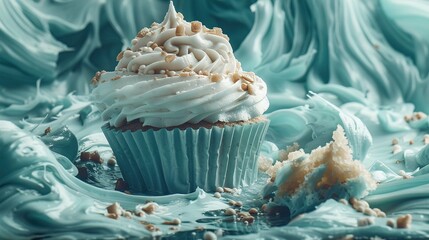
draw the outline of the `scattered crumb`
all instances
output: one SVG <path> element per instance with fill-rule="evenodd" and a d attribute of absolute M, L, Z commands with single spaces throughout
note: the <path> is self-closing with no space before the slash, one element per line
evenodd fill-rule
<path fill-rule="evenodd" d="M 406 228 L 410 228 L 411 226 L 412 220 L 412 216 L 409 214 L 405 214 L 407 215 L 399 216 L 397 219 L 396 224 L 397 228 L 402 228 L 400 229 Z"/>
<path fill-rule="evenodd" d="M 221 193 L 225 192 L 223 191 L 225 190 L 221 187 L 217 187 L 216 190 L 216 192 Z"/>
<path fill-rule="evenodd" d="M 248 85 L 248 90 L 247 90 L 250 95 L 255 95 L 255 91 L 253 85 L 251 84 Z"/>
<path fill-rule="evenodd" d="M 174 55 L 167 55 L 165 58 L 165 62 L 170 63 L 176 59 L 176 56 Z"/>
<path fill-rule="evenodd" d="M 148 203 L 141 207 L 143 208 L 141 208 L 145 213 L 149 214 L 153 214 L 158 208 L 158 205 L 155 203 L 149 202 L 151 203 Z"/>
<path fill-rule="evenodd" d="M 408 174 L 403 170 L 399 170 L 398 175 L 402 176 L 404 179 L 408 179 L 412 178 L 412 176 Z"/>
<path fill-rule="evenodd" d="M 122 208 L 118 202 L 116 202 L 106 207 L 108 215 L 109 214 L 117 214 L 115 215 L 120 216 L 125 212 Z"/>
<path fill-rule="evenodd" d="M 235 210 L 231 208 L 227 208 L 226 210 L 225 208 L 224 214 L 227 216 L 231 216 L 236 215 L 236 211 Z"/>
<path fill-rule="evenodd" d="M 124 191 L 129 189 L 127 188 L 129 188 L 127 183 L 125 182 L 123 178 L 118 178 L 115 185 L 115 190 L 124 192 Z"/>
<path fill-rule="evenodd" d="M 392 228 L 395 228 L 395 221 L 391 219 L 388 219 L 386 223 L 386 225 Z"/>
<path fill-rule="evenodd" d="M 111 167 L 117 166 L 116 165 L 117 162 L 115 157 L 113 156 L 110 158 L 109 159 L 107 162 L 107 165 Z"/>
<path fill-rule="evenodd" d="M 249 214 L 253 215 L 257 215 L 259 212 L 256 208 L 253 208 L 249 209 L 248 213 L 249 211 Z"/>
<path fill-rule="evenodd" d="M 121 77 L 122 76 L 118 75 L 110 79 L 114 81 L 115 80 L 117 80 L 121 78 Z"/>
<path fill-rule="evenodd" d="M 94 85 L 98 84 L 99 81 L 101 77 L 101 75 L 105 73 L 107 71 L 101 70 L 103 71 L 97 71 L 93 78 L 91 79 L 91 83 Z"/>
<path fill-rule="evenodd" d="M 215 234 L 212 232 L 208 231 L 204 233 L 203 238 L 205 240 L 217 240 L 217 238 L 216 234 Z"/>
<path fill-rule="evenodd" d="M 177 218 L 173 219 L 171 221 L 167 221 L 163 222 L 163 224 L 168 225 L 176 225 L 176 226 L 181 224 L 181 220 Z"/>
<path fill-rule="evenodd" d="M 44 135 L 48 135 L 51 131 L 51 127 L 47 127 L 44 131 Z"/>

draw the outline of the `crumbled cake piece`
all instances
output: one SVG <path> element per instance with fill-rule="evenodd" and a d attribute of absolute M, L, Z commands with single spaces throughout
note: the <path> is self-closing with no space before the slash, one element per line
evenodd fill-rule
<path fill-rule="evenodd" d="M 339 124 L 333 134 L 333 141 L 329 142 L 325 146 L 316 148 L 308 155 L 301 151 L 289 153 L 289 160 L 275 163 L 271 171 L 267 171 L 271 176 L 273 183 L 277 188 L 275 195 L 274 202 L 280 205 L 286 205 L 289 209 L 292 216 L 311 209 L 318 204 L 329 198 L 334 198 L 338 199 L 343 198 L 347 199 L 351 197 L 356 197 L 361 198 L 369 193 L 367 192 L 376 188 L 376 184 L 371 175 L 361 162 L 353 159 L 352 151 L 348 144 L 343 128 Z M 372 210 L 364 210 L 369 208 L 363 201 L 359 208 L 362 212 L 366 211 L 368 214 L 375 215 Z M 275 171 L 276 168 L 280 170 Z"/>

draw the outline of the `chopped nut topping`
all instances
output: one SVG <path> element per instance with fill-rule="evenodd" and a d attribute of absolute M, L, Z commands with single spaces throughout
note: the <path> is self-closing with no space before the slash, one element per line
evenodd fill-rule
<path fill-rule="evenodd" d="M 115 184 L 115 190 L 119 191 L 123 191 L 123 192 L 128 189 L 128 184 L 123 180 L 125 179 L 119 178 L 118 178 Z"/>
<path fill-rule="evenodd" d="M 234 189 L 226 187 L 224 187 L 224 192 L 229 193 L 235 193 Z"/>
<path fill-rule="evenodd" d="M 120 61 L 123 57 L 124 51 L 120 51 L 122 52 L 119 52 L 116 58 L 116 61 Z"/>
<path fill-rule="evenodd" d="M 176 59 L 176 56 L 174 55 L 167 55 L 165 58 L 165 62 L 170 63 Z"/>
<path fill-rule="evenodd" d="M 181 77 L 189 77 L 190 76 L 189 72 L 182 72 L 178 75 Z"/>
<path fill-rule="evenodd" d="M 152 203 L 149 203 L 144 206 L 142 208 L 143 211 L 148 214 L 153 214 L 151 213 L 155 212 L 158 207 L 156 204 Z"/>
<path fill-rule="evenodd" d="M 177 14 L 176 14 L 179 19 L 183 19 L 184 17 L 182 13 L 181 12 L 177 12 Z"/>
<path fill-rule="evenodd" d="M 174 71 L 167 71 L 167 76 L 171 77 L 176 75 L 176 72 Z"/>
<path fill-rule="evenodd" d="M 113 156 L 110 158 L 109 159 L 107 162 L 107 165 L 111 167 L 114 167 L 115 166 L 117 162 L 115 157 Z"/>
<path fill-rule="evenodd" d="M 181 220 L 177 218 L 174 219 L 170 221 L 167 221 L 163 222 L 163 224 L 168 225 L 179 225 L 181 224 Z"/>
<path fill-rule="evenodd" d="M 222 29 L 218 27 L 215 27 L 213 28 L 214 34 L 218 35 L 222 35 Z"/>
<path fill-rule="evenodd" d="M 120 216 L 114 213 L 109 213 L 105 215 L 108 216 L 106 217 L 113 219 L 118 219 L 119 217 Z"/>
<path fill-rule="evenodd" d="M 146 34 L 147 33 L 141 31 L 137 33 L 139 34 L 136 35 L 136 37 L 143 38 Z"/>
<path fill-rule="evenodd" d="M 224 191 L 225 190 L 221 187 L 217 187 L 216 190 L 216 192 L 223 193 Z"/>
<path fill-rule="evenodd" d="M 153 49 L 154 49 L 159 46 L 158 45 L 157 43 L 153 43 L 149 46 Z"/>
<path fill-rule="evenodd" d="M 241 77 L 245 80 L 251 83 L 255 82 L 253 81 L 255 80 L 246 75 L 242 75 Z"/>
<path fill-rule="evenodd" d="M 400 216 L 398 217 L 396 222 L 397 228 L 410 228 L 411 226 L 412 220 L 412 216 L 409 214 L 405 214 L 407 215 Z"/>
<path fill-rule="evenodd" d="M 168 53 L 164 51 L 162 51 L 161 54 L 163 56 L 168 56 Z"/>
<path fill-rule="evenodd" d="M 248 84 L 247 88 L 249 89 L 247 90 L 249 94 L 254 95 L 255 93 L 255 92 L 254 88 L 252 84 Z"/>
<path fill-rule="evenodd" d="M 116 202 L 112 204 L 107 207 L 106 208 L 108 213 L 113 214 L 115 214 L 119 216 L 122 215 L 123 211 L 124 211 L 120 205 L 120 204 Z"/>
<path fill-rule="evenodd" d="M 119 75 L 114 77 L 110 80 L 117 80 L 121 78 L 121 76 Z"/>
<path fill-rule="evenodd" d="M 406 122 L 410 122 L 412 120 L 412 116 L 410 115 L 406 115 L 405 114 L 404 119 Z"/>
<path fill-rule="evenodd" d="M 239 81 L 241 77 L 239 73 L 234 73 L 232 76 L 232 80 L 234 83 L 238 81 L 238 79 Z"/>
<path fill-rule="evenodd" d="M 92 84 L 95 85 L 99 82 L 101 75 L 105 73 L 107 71 L 102 70 L 104 71 L 97 71 L 95 75 L 91 80 Z"/>
<path fill-rule="evenodd" d="M 395 154 L 402 151 L 402 149 L 400 145 L 396 144 L 397 145 L 393 145 L 392 149 L 392 153 Z"/>
<path fill-rule="evenodd" d="M 50 133 L 51 132 L 51 128 L 49 127 L 47 127 L 44 131 L 44 135 L 46 135 Z"/>
<path fill-rule="evenodd" d="M 184 36 L 185 34 L 185 29 L 184 25 L 178 25 L 176 28 L 176 36 Z"/>
<path fill-rule="evenodd" d="M 425 113 L 421 112 L 415 112 L 413 118 L 416 120 L 420 120 L 426 118 L 427 116 Z"/>
<path fill-rule="evenodd" d="M 403 170 L 399 170 L 398 174 L 404 178 L 402 179 L 408 179 L 412 178 L 412 176 L 408 174 Z"/>
<path fill-rule="evenodd" d="M 219 74 L 218 74 L 214 73 L 216 74 L 211 74 L 210 76 L 210 80 L 213 82 L 218 82 L 222 80 L 222 76 Z"/>
<path fill-rule="evenodd" d="M 80 160 L 83 161 L 89 161 L 91 156 L 91 153 L 89 152 L 84 152 L 86 151 L 82 152 L 81 152 L 80 156 Z"/>
<path fill-rule="evenodd" d="M 357 223 L 358 226 L 366 226 L 374 224 L 374 220 L 370 218 L 361 218 L 363 219 L 359 219 Z"/>
<path fill-rule="evenodd" d="M 243 83 L 241 84 L 241 88 L 243 91 L 247 91 L 248 87 L 248 84 L 247 83 Z"/>
<path fill-rule="evenodd" d="M 131 219 L 132 217 L 132 216 L 131 212 L 127 211 L 126 210 L 123 214 L 124 217 Z"/>
<path fill-rule="evenodd" d="M 98 152 L 99 151 L 95 151 L 91 153 L 90 156 L 90 160 L 97 163 L 101 163 L 99 164 L 103 163 L 103 160 Z"/>
<path fill-rule="evenodd" d="M 225 209 L 224 213 L 227 217 L 228 216 L 236 215 L 236 211 L 235 210 L 231 208 L 227 208 L 228 209 Z"/>
<path fill-rule="evenodd" d="M 191 31 L 195 33 L 197 33 L 201 31 L 202 29 L 202 23 L 198 21 L 192 21 L 191 24 Z"/>
<path fill-rule="evenodd" d="M 146 224 L 146 229 L 149 231 L 153 231 L 151 232 L 156 231 L 157 231 L 157 228 L 152 224 L 148 224 L 147 226 Z"/>
<path fill-rule="evenodd" d="M 192 72 L 192 68 L 190 67 L 186 67 L 181 71 L 188 72 Z"/>
<path fill-rule="evenodd" d="M 386 223 L 386 225 L 392 228 L 395 228 L 395 223 L 392 219 L 388 219 Z"/>
<path fill-rule="evenodd" d="M 255 208 L 250 208 L 248 212 L 250 213 L 248 214 L 254 215 L 258 214 L 258 210 Z"/>
<path fill-rule="evenodd" d="M 140 30 L 136 37 L 143 38 L 149 31 L 149 29 L 148 28 L 144 28 Z"/>

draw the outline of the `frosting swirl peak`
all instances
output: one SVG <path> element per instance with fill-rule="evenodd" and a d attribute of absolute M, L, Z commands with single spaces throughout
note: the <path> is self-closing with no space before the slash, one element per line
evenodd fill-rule
<path fill-rule="evenodd" d="M 209 73 L 227 74 L 241 70 L 239 62 L 235 58 L 228 37 L 224 34 L 220 28 L 208 29 L 202 23 L 197 21 L 189 22 L 185 21 L 182 14 L 176 12 L 172 3 L 170 3 L 169 10 L 161 24 L 153 23 L 151 28 L 143 28 L 132 41 L 132 47 L 120 53 L 117 60 L 120 60 L 115 70 L 121 70 L 125 69 L 130 72 L 147 74 L 162 73 L 170 71 L 182 71 L 188 67 L 195 72 L 205 71 Z"/>
<path fill-rule="evenodd" d="M 246 121 L 261 115 L 268 109 L 267 88 L 265 82 L 253 73 L 242 71 L 240 64 L 235 58 L 227 36 L 223 34 L 220 28 L 208 29 L 198 21 L 186 22 L 181 14 L 176 12 L 172 3 L 162 23 L 153 23 L 151 28 L 143 28 L 131 42 L 131 47 L 119 54 L 117 58 L 119 62 L 114 72 L 101 71 L 96 74 L 92 81 L 97 87 L 93 89 L 92 98 L 102 113 L 103 120 L 108 120 L 111 126 L 119 127 L 128 122 L 138 119 L 144 126 L 163 127 L 172 127 L 187 123 L 195 124 L 203 121 L 211 123 L 222 122 Z"/>

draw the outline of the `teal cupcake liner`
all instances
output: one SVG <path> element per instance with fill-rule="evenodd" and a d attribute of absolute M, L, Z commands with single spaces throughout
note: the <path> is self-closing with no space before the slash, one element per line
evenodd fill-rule
<path fill-rule="evenodd" d="M 132 193 L 145 193 L 157 195 L 163 195 L 175 193 L 186 193 L 193 192 L 198 187 L 212 193 L 219 186 L 232 187 L 248 186 L 256 181 L 258 171 L 257 160 L 260 146 L 268 129 L 269 121 L 263 120 L 239 125 L 219 127 L 215 126 L 208 128 L 201 127 L 197 129 L 189 128 L 182 130 L 178 128 L 171 130 L 164 129 L 154 130 L 123 131 L 112 128 L 107 124 L 101 127 L 115 155 L 123 177 L 130 187 Z"/>

